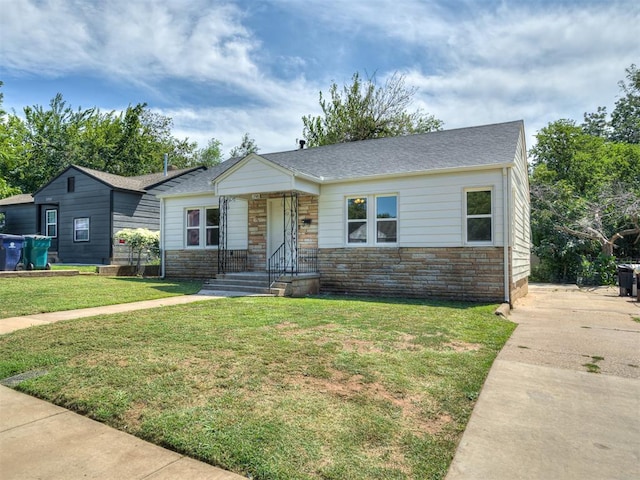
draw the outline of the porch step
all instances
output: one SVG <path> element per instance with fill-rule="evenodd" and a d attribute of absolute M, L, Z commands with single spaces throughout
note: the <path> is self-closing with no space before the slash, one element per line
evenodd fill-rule
<path fill-rule="evenodd" d="M 274 285 L 274 289 L 267 286 L 269 278 L 267 274 L 259 273 L 229 273 L 231 274 L 218 275 L 214 278 L 206 281 L 203 286 L 203 290 L 221 291 L 230 292 L 242 292 L 251 295 L 261 295 L 284 296 L 285 289 Z"/>

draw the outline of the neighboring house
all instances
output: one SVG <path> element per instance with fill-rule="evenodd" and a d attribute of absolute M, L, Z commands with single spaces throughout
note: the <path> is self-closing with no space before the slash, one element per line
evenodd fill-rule
<path fill-rule="evenodd" d="M 529 191 L 524 126 L 522 121 L 347 143 L 271 154 L 250 154 L 244 158 L 231 160 L 198 175 L 197 179 L 161 193 L 162 211 L 161 242 L 164 276 L 207 278 L 232 271 L 271 272 L 271 279 L 287 273 L 316 272 L 321 292 L 511 302 L 526 293 L 530 264 Z"/>
<path fill-rule="evenodd" d="M 37 231 L 36 224 L 35 206 L 33 196 L 29 194 L 20 194 L 9 197 L 0 200 L 0 213 L 5 215 L 4 220 L 4 225 L 2 232 L 8 233 L 23 232 L 35 233 Z"/>
<path fill-rule="evenodd" d="M 31 196 L 19 195 L 0 201 L 0 211 L 6 214 L 6 232 L 16 234 L 39 234 L 51 237 L 50 257 L 65 263 L 110 264 L 114 259 L 113 236 L 120 230 L 127 228 L 144 228 L 160 230 L 160 203 L 156 195 L 191 178 L 205 167 L 176 170 L 168 170 L 166 175 L 161 173 L 132 177 L 125 177 L 78 166 L 72 164 Z"/>

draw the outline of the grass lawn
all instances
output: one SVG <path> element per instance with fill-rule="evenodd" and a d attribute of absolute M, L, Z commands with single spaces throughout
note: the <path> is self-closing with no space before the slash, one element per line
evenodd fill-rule
<path fill-rule="evenodd" d="M 0 319 L 9 317 L 107 305 L 160 298 L 178 295 L 197 293 L 201 286 L 201 282 L 182 282 L 153 279 L 143 279 L 135 277 L 107 277 L 88 275 L 66 277 L 34 277 L 0 278 Z"/>
<path fill-rule="evenodd" d="M 513 324 L 492 314 L 496 306 L 374 299 L 316 298 L 298 299 L 243 297 L 62 322 L 19 331 L 0 337 L 0 379 L 36 369 L 47 373 L 19 384 L 18 389 L 46 399 L 173 450 L 255 479 L 443 479 L 493 360 L 513 330 Z"/>
<path fill-rule="evenodd" d="M 51 270 L 76 270 L 82 273 L 97 273 L 97 266 L 93 265 L 78 265 L 56 264 L 51 264 Z"/>

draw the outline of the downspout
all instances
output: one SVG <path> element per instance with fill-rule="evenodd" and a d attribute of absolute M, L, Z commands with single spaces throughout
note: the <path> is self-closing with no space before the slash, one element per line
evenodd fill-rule
<path fill-rule="evenodd" d="M 503 184 L 502 188 L 503 194 L 503 273 L 504 295 L 504 302 L 510 304 L 510 283 L 509 260 L 509 232 L 510 228 L 509 221 L 509 179 L 507 167 L 503 167 L 502 178 L 503 176 Z"/>
<path fill-rule="evenodd" d="M 160 270 L 160 278 L 163 279 L 165 278 L 165 249 L 164 247 L 165 243 L 164 239 L 165 235 L 165 230 L 164 226 L 165 222 L 165 199 L 161 197 L 160 202 L 160 253 L 161 257 Z"/>

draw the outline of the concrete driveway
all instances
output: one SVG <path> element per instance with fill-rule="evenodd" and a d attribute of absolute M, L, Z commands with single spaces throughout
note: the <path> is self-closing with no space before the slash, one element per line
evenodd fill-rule
<path fill-rule="evenodd" d="M 617 288 L 599 288 L 583 291 L 576 287 L 532 285 L 528 296 L 517 303 L 509 318 L 519 325 L 491 369 L 447 476 L 447 480 L 476 479 L 532 479 L 595 480 L 640 478 L 640 322 L 640 303 L 629 297 L 619 297 Z"/>

